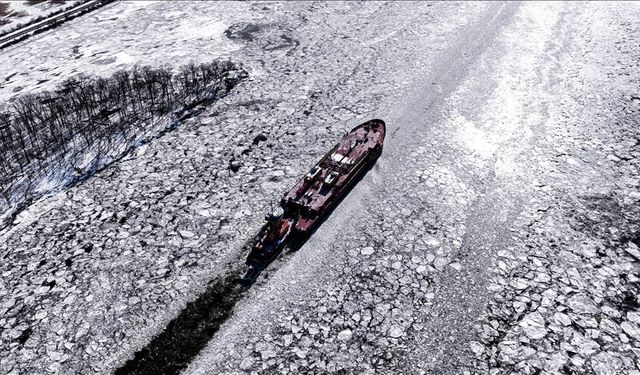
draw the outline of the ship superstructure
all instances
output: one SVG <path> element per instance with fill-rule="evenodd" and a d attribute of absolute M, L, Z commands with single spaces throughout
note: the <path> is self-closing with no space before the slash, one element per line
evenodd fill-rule
<path fill-rule="evenodd" d="M 247 264 L 251 267 L 258 267 L 269 262 L 294 238 L 306 235 L 313 231 L 322 220 L 377 159 L 381 154 L 386 130 L 384 121 L 375 119 L 368 121 L 356 127 L 346 134 L 337 145 L 333 148 L 300 180 L 283 196 L 277 209 L 266 216 L 267 222 L 259 234 L 247 259 Z"/>

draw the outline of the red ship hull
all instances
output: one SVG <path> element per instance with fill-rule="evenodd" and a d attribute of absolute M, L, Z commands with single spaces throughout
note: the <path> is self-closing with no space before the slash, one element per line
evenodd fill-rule
<path fill-rule="evenodd" d="M 373 164 L 381 154 L 386 130 L 384 121 L 375 119 L 366 122 L 349 131 L 335 147 L 330 150 L 315 166 L 284 195 L 275 213 L 266 216 L 267 222 L 258 235 L 247 259 L 247 264 L 251 267 L 262 267 L 271 261 L 293 240 L 303 238 L 313 232 L 326 216 Z"/>

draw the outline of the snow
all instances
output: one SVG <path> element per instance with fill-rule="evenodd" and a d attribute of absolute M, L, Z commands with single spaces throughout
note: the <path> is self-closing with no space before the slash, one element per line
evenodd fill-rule
<path fill-rule="evenodd" d="M 52 4 L 48 2 L 32 5 L 27 4 L 27 1 L 12 1 L 6 2 L 9 6 L 7 12 L 8 16 L 0 16 L 0 20 L 4 19 L 6 21 L 10 21 L 7 24 L 0 26 L 0 33 L 10 32 L 14 30 L 18 27 L 18 24 L 25 24 L 40 16 L 45 16 L 49 14 L 63 9 L 67 9 L 75 5 L 79 1 L 67 1 L 64 5 L 56 4 Z M 16 13 L 23 14 L 17 17 L 10 13 Z"/>
<path fill-rule="evenodd" d="M 616 305 L 593 298 L 632 290 L 618 279 L 592 271 L 595 264 L 635 277 L 638 266 L 623 249 L 606 248 L 607 257 L 575 258 L 564 243 L 592 235 L 569 229 L 581 209 L 565 192 L 588 193 L 613 181 L 607 166 L 597 169 L 598 178 L 581 180 L 577 174 L 558 174 L 567 164 L 553 150 L 559 143 L 574 153 L 591 146 L 580 137 L 584 132 L 601 131 L 602 144 L 623 145 L 606 136 L 627 126 L 594 119 L 591 106 L 581 106 L 576 116 L 559 117 L 598 82 L 570 80 L 576 87 L 561 86 L 574 67 L 600 66 L 601 61 L 624 59 L 619 52 L 604 53 L 604 44 L 587 43 L 585 36 L 632 35 L 632 21 L 618 32 L 590 30 L 593 8 L 560 3 L 528 3 L 503 7 L 521 7 L 484 50 L 488 60 L 472 56 L 467 74 L 449 86 L 440 78 L 434 96 L 424 95 L 426 84 L 414 80 L 429 70 L 456 35 L 453 22 L 470 22 L 471 11 L 434 14 L 402 5 L 375 3 L 268 4 L 287 8 L 287 14 L 252 22 L 274 25 L 249 44 L 240 61 L 264 59 L 261 72 L 227 99 L 228 104 L 148 146 L 147 151 L 70 190 L 49 214 L 39 205 L 39 219 L 0 242 L 20 255 L 5 264 L 8 283 L 28 276 L 38 284 L 49 275 L 64 272 L 65 249 L 82 254 L 73 260 L 77 279 L 69 296 L 34 297 L 41 308 L 69 301 L 60 314 L 49 313 L 50 325 L 35 326 L 33 342 L 41 349 L 74 339 L 61 371 L 78 372 L 90 363 L 94 372 L 108 373 L 146 344 L 221 267 L 211 265 L 238 250 L 252 229 L 258 229 L 264 197 L 276 197 L 361 116 L 392 118 L 384 155 L 303 248 L 278 266 L 242 302 L 186 373 L 227 373 L 281 367 L 293 373 L 309 371 L 312 362 L 318 372 L 366 370 L 372 362 L 384 359 L 361 343 L 370 336 L 390 352 L 402 350 L 384 366 L 409 373 L 416 370 L 455 372 L 468 349 L 480 356 L 476 372 L 534 372 L 531 366 L 569 367 L 575 372 L 616 373 L 626 373 L 635 366 L 630 353 L 619 350 L 635 338 L 611 336 L 596 356 L 597 343 L 575 330 L 606 313 L 619 314 Z M 182 11 L 174 5 L 125 3 L 94 16 L 129 29 L 115 32 L 125 48 L 70 27 L 60 28 L 76 42 L 91 39 L 80 47 L 77 63 L 69 45 L 58 44 L 60 56 L 45 48 L 42 52 L 61 62 L 57 73 L 95 69 L 94 60 L 114 58 L 104 66 L 113 69 L 120 59 L 147 60 L 157 63 L 226 53 L 238 47 L 238 41 L 206 41 L 209 28 L 251 20 L 249 14 L 225 17 L 235 11 L 226 3 L 204 4 L 218 9 L 208 12 L 193 3 L 178 4 L 199 22 L 182 20 Z M 273 45 L 286 32 L 300 40 L 301 49 L 275 52 L 266 59 L 263 47 Z M 35 286 L 17 283 L 10 291 L 10 304 L 25 305 L 19 293 L 29 293 Z M 242 157 L 242 150 L 257 133 L 269 130 L 269 140 Z M 26 58 L 32 69 L 18 66 L 25 82 L 34 82 L 39 62 Z M 368 52 L 361 48 L 374 34 L 393 35 Z M 56 365 L 50 357 L 40 356 L 15 368 L 39 365 Z M 10 365 L 31 353 L 22 348 L 6 352 Z M 638 315 L 630 315 L 620 329 L 636 334 Z M 232 155 L 244 163 L 235 175 L 224 169 Z M 70 233 L 99 247 L 86 254 L 80 241 L 65 239 Z M 349 40 L 331 39 L 333 24 L 349 32 Z M 18 338 L 26 326 L 10 324 L 5 332 Z M 599 86 L 614 93 L 612 101 L 623 96 L 610 81 Z M 502 250 L 499 268 L 493 276 L 489 262 Z M 589 287 L 563 284 L 589 276 Z M 568 33 L 558 33 L 564 45 L 555 45 L 557 25 L 568 28 Z M 411 90 L 420 91 L 419 106 L 411 106 Z M 536 278 L 514 278 L 514 270 L 525 270 Z M 272 182 L 269 171 L 292 169 Z M 570 360 L 565 357 L 568 344 L 580 351 Z M 372 238 L 384 244 L 367 256 Z M 578 208 L 573 213 L 548 208 L 553 205 Z M 445 62 L 456 67 L 468 60 L 466 56 Z M 479 332 L 473 332 L 479 316 L 486 317 Z M 170 38 L 172 42 L 148 34 L 152 29 Z M 464 247 L 469 240 L 493 245 Z M 167 31 L 163 22 L 175 25 L 176 36 Z M 112 301 L 129 301 L 129 312 Z M 616 13 L 602 18 L 616 26 Z M 598 53 L 584 54 L 580 50 L 596 46 Z M 511 178 L 531 177 L 510 187 Z M 519 322 L 512 308 L 525 309 Z M 362 302 L 367 299 L 385 301 L 372 306 Z M 624 108 L 612 105 L 610 112 L 624 113 Z M 298 319 L 294 332 L 287 315 Z M 438 21 L 428 26 L 423 20 L 432 16 Z M 342 15 L 333 7 L 352 7 Z M 41 268 L 35 267 L 43 257 L 49 262 Z M 565 339 L 554 333 L 561 324 Z M 568 98 L 570 104 L 558 104 L 557 98 Z M 231 220 L 235 211 L 249 214 Z M 488 359 L 499 351 L 498 364 Z M 570 265 L 582 273 L 564 271 Z M 462 3 L 455 8 L 483 5 Z M 264 103 L 246 105 L 259 97 Z M 524 207 L 511 207 L 521 198 Z M 364 21 L 355 27 L 351 17 Z M 555 215 L 545 223 L 540 216 Z M 70 328 L 57 335 L 58 326 Z M 371 274 L 382 276 L 378 285 Z M 450 6 L 440 2 L 431 9 Z M 33 41 L 24 47 L 33 52 Z M 410 164 L 402 155 L 411 153 Z"/>
<path fill-rule="evenodd" d="M 6 48 L 0 56 L 0 66 L 6 67 L 0 73 L 0 79 L 3 83 L 0 89 L 0 102 L 7 101 L 17 93 L 50 89 L 62 80 L 76 74 L 102 75 L 107 76 L 118 70 L 137 64 L 156 66 L 165 65 L 180 65 L 190 62 L 206 62 L 220 58 L 227 59 L 242 46 L 225 37 L 223 32 L 230 24 L 230 19 L 248 5 L 238 4 L 199 2 L 140 2 L 117 2 L 66 23 L 57 28 L 33 37 L 20 44 Z M 184 14 L 192 15 L 184 18 Z"/>
<path fill-rule="evenodd" d="M 483 158 L 488 158 L 492 157 L 497 148 L 497 146 L 491 136 L 486 132 L 480 128 L 476 127 L 471 121 L 462 116 L 458 116 L 452 121 L 458 128 L 459 136 L 464 146 L 468 149 L 478 154 Z"/>

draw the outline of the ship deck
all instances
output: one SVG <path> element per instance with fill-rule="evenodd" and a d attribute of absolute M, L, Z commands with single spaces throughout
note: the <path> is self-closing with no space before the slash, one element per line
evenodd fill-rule
<path fill-rule="evenodd" d="M 303 207 L 314 212 L 321 212 L 335 197 L 338 192 L 354 177 L 353 172 L 368 159 L 370 153 L 376 145 L 381 145 L 384 138 L 384 124 L 380 125 L 375 123 L 366 123 L 357 127 L 345 135 L 339 143 L 313 167 L 309 173 L 302 179 L 285 195 L 284 200 Z"/>

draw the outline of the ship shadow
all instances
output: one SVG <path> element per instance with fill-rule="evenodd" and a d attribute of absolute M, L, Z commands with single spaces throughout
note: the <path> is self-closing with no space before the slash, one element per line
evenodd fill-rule
<path fill-rule="evenodd" d="M 209 282 L 203 293 L 199 295 L 197 299 L 187 304 L 174 319 L 170 321 L 163 331 L 156 336 L 143 348 L 135 352 L 134 356 L 120 367 L 114 371 L 114 375 L 136 374 L 143 375 L 168 374 L 179 374 L 208 343 L 221 326 L 231 315 L 237 302 L 241 300 L 255 283 L 262 272 L 272 263 L 282 256 L 283 248 L 271 260 L 253 269 L 252 277 L 240 277 L 245 270 L 244 265 L 233 264 L 224 275 Z M 366 170 L 347 187 L 344 194 L 322 215 L 314 229 L 306 235 L 297 237 L 287 245 L 285 253 L 294 253 L 304 246 L 322 224 L 330 217 L 334 210 L 375 165 L 379 154 L 369 162 Z M 257 234 L 246 243 L 251 245 Z"/>
<path fill-rule="evenodd" d="M 134 356 L 114 371 L 114 375 L 135 375 L 178 374 L 190 364 L 193 359 L 208 343 L 221 326 L 231 315 L 236 303 L 244 297 L 250 287 L 238 284 L 235 280 L 241 271 L 241 267 L 233 267 L 223 276 L 210 281 L 201 295 L 195 300 L 187 304 L 174 319 L 170 321 L 163 331 L 156 336 L 143 348 L 135 352 Z"/>

